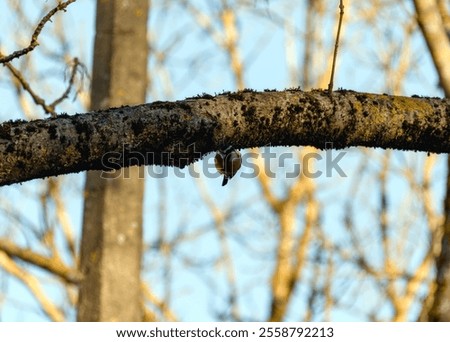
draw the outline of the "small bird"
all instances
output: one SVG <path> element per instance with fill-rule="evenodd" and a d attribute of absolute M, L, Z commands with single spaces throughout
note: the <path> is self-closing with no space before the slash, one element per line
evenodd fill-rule
<path fill-rule="evenodd" d="M 224 178 L 221 186 L 225 186 L 227 184 L 228 180 L 232 178 L 240 168 L 242 163 L 242 158 L 240 152 L 234 149 L 231 145 L 224 150 L 220 150 L 216 153 L 215 160 L 215 166 L 219 173 L 224 175 Z"/>

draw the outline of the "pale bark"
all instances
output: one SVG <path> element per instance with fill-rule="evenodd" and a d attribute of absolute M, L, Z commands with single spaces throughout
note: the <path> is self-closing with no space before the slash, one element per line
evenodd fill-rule
<path fill-rule="evenodd" d="M 141 279 L 142 237 L 142 207 L 144 191 L 144 180 L 142 176 L 142 168 L 134 167 L 127 169 L 127 175 L 119 177 L 114 173 L 110 173 L 106 176 L 99 172 L 88 172 L 86 180 L 80 267 L 84 279 L 80 284 L 80 296 L 77 317 L 78 321 L 140 321 L 144 319 Z M 97 16 L 92 95 L 92 108 L 101 108 L 126 104 L 136 104 L 145 102 L 148 48 L 147 50 L 147 22 L 149 7 L 149 1 L 110 0 L 97 2 Z M 91 147 L 92 138 L 106 141 L 117 137 L 126 138 L 127 133 L 120 129 L 121 133 L 115 135 L 111 128 L 116 129 L 107 122 L 96 122 L 101 127 L 111 126 L 98 136 L 90 129 L 82 134 Z M 95 150 L 90 148 L 84 149 L 84 158 L 89 156 Z M 103 117 L 108 121 L 110 117 L 107 115 Z M 135 133 L 137 127 L 131 126 Z"/>

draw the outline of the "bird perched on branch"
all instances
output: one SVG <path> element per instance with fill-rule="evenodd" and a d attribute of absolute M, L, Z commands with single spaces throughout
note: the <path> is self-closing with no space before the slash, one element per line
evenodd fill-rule
<path fill-rule="evenodd" d="M 215 166 L 219 173 L 224 175 L 224 178 L 221 186 L 225 186 L 227 184 L 228 180 L 232 178 L 240 168 L 242 163 L 242 158 L 240 152 L 229 145 L 226 149 L 217 151 L 215 158 Z"/>

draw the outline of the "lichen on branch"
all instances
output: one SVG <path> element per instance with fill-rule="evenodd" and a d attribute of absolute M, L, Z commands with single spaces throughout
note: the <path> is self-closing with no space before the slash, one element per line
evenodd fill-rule
<path fill-rule="evenodd" d="M 333 149 L 360 146 L 443 153 L 450 153 L 450 99 L 393 96 L 372 94 L 343 90 L 333 92 L 331 97 L 325 90 L 302 91 L 298 89 L 259 92 L 247 89 L 236 93 L 225 93 L 215 96 L 206 94 L 180 101 L 170 102 L 160 102 L 116 108 L 75 115 L 60 115 L 55 118 L 31 121 L 9 121 L 0 125 L 0 151 L 3 157 L 0 166 L 0 185 L 12 184 L 38 178 L 88 170 L 108 170 L 135 165 L 148 165 L 152 164 L 183 167 L 202 158 L 204 154 L 232 145 L 238 149 L 260 146 L 296 146 L 307 145 L 324 148 L 332 143 Z"/>

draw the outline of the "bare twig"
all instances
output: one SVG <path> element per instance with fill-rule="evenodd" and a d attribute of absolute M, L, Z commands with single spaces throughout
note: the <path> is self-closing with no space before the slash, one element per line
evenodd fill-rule
<path fill-rule="evenodd" d="M 88 74 L 86 66 L 83 63 L 82 64 L 76 56 L 73 60 L 71 73 L 68 86 L 61 96 L 52 102 L 49 106 L 52 108 L 54 108 L 68 97 L 71 90 L 74 84 L 76 74 L 79 72 L 81 76 L 81 79 L 83 79 L 83 76 Z"/>
<path fill-rule="evenodd" d="M 9 55 L 5 56 L 0 56 L 0 63 L 6 63 L 11 61 L 14 59 L 24 55 L 35 49 L 35 47 L 39 45 L 38 41 L 38 37 L 47 22 L 51 20 L 51 17 L 59 11 L 64 11 L 67 6 L 76 1 L 77 0 L 68 0 L 65 2 L 61 2 L 46 15 L 42 18 L 32 35 L 30 43 L 26 48 L 16 51 Z"/>
<path fill-rule="evenodd" d="M 23 88 L 25 91 L 29 93 L 33 100 L 35 104 L 41 106 L 48 115 L 49 113 L 52 117 L 56 117 L 56 113 L 53 107 L 50 107 L 52 106 L 46 104 L 45 100 L 35 93 L 20 71 L 14 67 L 11 63 L 8 62 L 4 62 L 5 66 L 10 70 L 13 75 Z M 2 56 L 0 53 L 0 60 Z"/>
<path fill-rule="evenodd" d="M 340 0 L 340 4 L 339 6 L 340 12 L 338 28 L 336 36 L 335 46 L 333 58 L 331 75 L 330 78 L 330 82 L 328 88 L 328 89 L 330 96 L 331 96 L 333 88 L 333 84 L 335 67 L 337 55 L 339 40 L 341 27 L 342 25 L 342 21 L 344 13 L 344 9 L 343 0 Z"/>
<path fill-rule="evenodd" d="M 82 63 L 75 57 L 73 60 L 71 75 L 68 86 L 61 96 L 54 101 L 50 104 L 47 104 L 45 100 L 35 93 L 21 72 L 17 69 L 9 62 L 4 63 L 6 67 L 10 70 L 13 75 L 18 82 L 23 88 L 32 98 L 35 104 L 42 107 L 45 113 L 49 114 L 53 117 L 57 116 L 55 109 L 55 107 L 67 98 L 73 86 L 77 72 L 80 72 L 81 76 L 82 77 L 87 74 L 87 70 L 84 64 Z M 0 57 L 2 57 L 1 52 Z"/>

